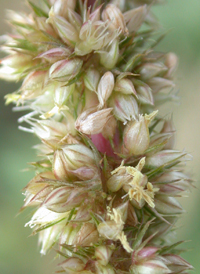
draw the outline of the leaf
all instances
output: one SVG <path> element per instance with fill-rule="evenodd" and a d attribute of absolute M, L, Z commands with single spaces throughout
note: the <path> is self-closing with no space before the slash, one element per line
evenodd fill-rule
<path fill-rule="evenodd" d="M 60 47 L 58 46 L 65 47 L 66 47 L 64 43 L 61 42 L 63 41 L 61 41 L 58 39 L 57 39 L 48 33 L 42 30 L 41 31 L 51 42 L 54 41 L 55 42 L 55 46 L 56 46 Z"/>
<path fill-rule="evenodd" d="M 133 244 L 132 247 L 134 250 L 138 248 L 141 244 L 144 236 L 150 225 L 155 218 L 153 218 L 153 219 L 147 222 L 140 231 L 136 237 L 136 239 Z"/>
<path fill-rule="evenodd" d="M 158 38 L 152 45 L 151 43 L 150 49 L 155 48 L 165 37 L 171 30 L 169 30 L 167 31 L 161 35 L 160 34 L 160 38 L 159 36 Z"/>
<path fill-rule="evenodd" d="M 107 159 L 106 154 L 104 154 L 103 163 L 103 171 L 105 178 L 108 178 L 108 174 L 109 176 L 110 174 L 109 164 Z"/>
<path fill-rule="evenodd" d="M 67 223 L 69 223 L 73 216 L 75 212 L 76 208 L 73 208 L 70 212 L 69 216 L 67 220 Z"/>
<path fill-rule="evenodd" d="M 49 0 L 43 0 L 44 3 L 50 10 L 51 6 L 48 1 Z"/>
<path fill-rule="evenodd" d="M 98 167 L 100 162 L 101 156 L 99 152 L 96 147 L 88 136 L 84 134 L 80 133 L 81 136 L 86 145 L 90 147 L 92 150 L 94 154 L 95 158 L 95 160 Z"/>
<path fill-rule="evenodd" d="M 77 82 L 82 76 L 82 75 L 85 73 L 81 71 L 76 75 L 77 76 L 72 79 L 68 81 L 66 86 L 68 86 L 72 85 L 72 84 Z"/>
<path fill-rule="evenodd" d="M 30 24 L 26 24 L 19 22 L 15 21 L 11 21 L 10 23 L 15 26 L 29 30 L 35 30 L 35 28 Z"/>
<path fill-rule="evenodd" d="M 12 45 L 9 45 L 10 48 L 13 48 L 25 50 L 33 52 L 37 52 L 38 48 L 27 40 L 25 39 L 17 38 L 13 39 L 16 41 L 16 44 Z"/>
<path fill-rule="evenodd" d="M 139 53 L 137 54 L 136 54 L 130 58 L 126 64 L 123 69 L 124 72 L 128 71 L 132 71 L 141 61 L 143 56 L 144 55 Z"/>
<path fill-rule="evenodd" d="M 66 258 L 67 259 L 71 257 L 72 256 L 68 256 L 68 255 L 64 253 L 59 250 L 55 250 L 58 254 Z M 55 273 L 59 273 L 61 272 L 57 272 Z M 63 272 L 63 271 L 62 270 L 62 272 Z"/>
<path fill-rule="evenodd" d="M 30 1 L 28 1 L 28 2 L 33 10 L 37 16 L 41 17 L 45 17 L 48 18 L 48 14 L 40 8 L 34 4 Z"/>
<path fill-rule="evenodd" d="M 177 165 L 182 161 L 176 161 L 178 162 L 174 162 L 170 164 L 169 165 L 165 164 L 146 173 L 145 172 L 145 176 L 146 174 L 149 180 L 156 176 L 160 175 L 161 173 L 165 172 L 165 170 Z"/>
<path fill-rule="evenodd" d="M 67 218 L 63 218 L 55 222 L 49 223 L 43 226 L 42 226 L 39 228 L 33 231 L 33 235 L 37 233 L 50 227 L 55 225 L 56 224 L 57 224 L 66 219 Z"/>
<path fill-rule="evenodd" d="M 149 128 L 149 133 L 151 134 L 156 127 L 162 120 L 163 119 L 159 119 L 155 118 L 153 122 L 152 122 L 150 127 Z"/>
<path fill-rule="evenodd" d="M 180 241 L 176 243 L 168 246 L 164 246 L 159 253 L 161 255 L 166 254 L 164 253 L 169 253 L 170 251 L 170 254 L 172 250 L 179 245 L 185 242 L 186 241 Z"/>
<path fill-rule="evenodd" d="M 149 154 L 153 152 L 154 153 L 155 153 L 161 150 L 165 145 L 168 141 L 172 135 L 168 134 L 168 136 L 166 133 L 166 136 L 164 136 L 162 141 L 159 142 L 159 141 L 156 142 L 145 151 L 145 154 Z"/>
<path fill-rule="evenodd" d="M 101 223 L 100 222 L 95 215 L 91 212 L 90 213 L 91 217 L 93 220 L 96 226 L 97 226 Z"/>
<path fill-rule="evenodd" d="M 152 216 L 156 217 L 162 221 L 169 225 L 171 225 L 166 219 L 153 208 L 152 208 L 147 205 L 146 207 L 145 205 L 145 210 L 151 214 Z"/>

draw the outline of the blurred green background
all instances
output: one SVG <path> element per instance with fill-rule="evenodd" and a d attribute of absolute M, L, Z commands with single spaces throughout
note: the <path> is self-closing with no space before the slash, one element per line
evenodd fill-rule
<path fill-rule="evenodd" d="M 159 48 L 167 52 L 172 51 L 178 55 L 180 60 L 179 65 L 179 70 L 177 76 L 177 82 L 180 88 L 179 94 L 181 101 L 179 106 L 168 105 L 166 108 L 167 113 L 174 112 L 173 116 L 177 132 L 176 148 L 185 150 L 193 155 L 193 161 L 188 163 L 188 170 L 195 180 L 197 188 L 193 190 L 189 198 L 183 198 L 182 203 L 186 211 L 179 224 L 179 229 L 175 238 L 189 240 L 184 246 L 188 248 L 189 252 L 183 254 L 184 258 L 194 265 L 195 269 L 195 273 L 200 273 L 200 195 L 199 187 L 200 175 L 200 143 L 199 139 L 200 129 L 200 15 L 200 0 L 168 0 L 165 5 L 161 5 L 154 8 L 156 14 L 165 30 L 171 29 L 171 31 L 160 45 Z M 1 181 L 0 188 L 0 274 L 46 274 L 54 273 L 55 267 L 55 263 L 52 259 L 54 254 L 43 256 L 40 255 L 37 245 L 37 237 L 28 237 L 31 232 L 29 228 L 24 228 L 24 223 L 28 221 L 30 216 L 28 211 L 16 217 L 19 209 L 23 203 L 23 197 L 21 194 L 21 190 L 34 175 L 29 172 L 20 172 L 27 167 L 27 162 L 32 162 L 35 158 L 35 154 L 34 150 L 30 148 L 37 143 L 37 139 L 27 133 L 22 132 L 18 130 L 17 120 L 21 113 L 13 113 L 10 106 L 5 107 L 3 98 L 5 94 L 13 91 L 17 88 L 13 84 L 7 83 L 1 81 L 0 90 L 0 166 Z M 22 10 L 23 6 L 20 1 L 6 0 L 0 0 L 0 34 L 6 33 L 9 29 L 5 22 L 5 9 Z"/>

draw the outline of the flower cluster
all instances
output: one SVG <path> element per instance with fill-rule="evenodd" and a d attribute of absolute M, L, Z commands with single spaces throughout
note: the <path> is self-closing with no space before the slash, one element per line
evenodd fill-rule
<path fill-rule="evenodd" d="M 37 207 L 35 213 L 26 225 L 33 228 L 33 234 L 38 233 L 41 246 L 41 253 L 45 254 L 52 246 L 56 245 L 58 253 L 67 259 L 60 265 L 62 272 L 73 274 L 112 274 L 117 273 L 148 274 L 187 273 L 193 267 L 178 255 L 177 244 L 171 244 L 168 236 L 183 210 L 176 198 L 190 189 L 191 181 L 183 172 L 182 162 L 188 159 L 187 153 L 174 150 L 175 131 L 172 120 L 160 117 L 157 109 L 160 104 L 175 99 L 173 76 L 177 66 L 177 56 L 172 53 L 166 54 L 154 51 L 154 47 L 161 38 L 149 39 L 154 35 L 158 24 L 150 9 L 152 4 L 161 1 L 141 0 L 82 1 L 70 0 L 41 0 L 39 6 L 29 1 L 32 11 L 29 15 L 21 13 L 9 12 L 8 16 L 13 28 L 13 34 L 1 37 L 4 42 L 3 48 L 9 55 L 1 60 L 0 77 L 7 80 L 23 81 L 21 86 L 16 92 L 6 95 L 6 103 L 16 103 L 15 110 L 27 110 L 26 114 L 18 120 L 22 123 L 27 122 L 28 127 L 20 126 L 21 129 L 35 134 L 41 141 L 36 147 L 40 159 L 31 165 L 36 171 L 36 175 L 25 188 L 25 202 L 22 209 L 31 206 Z"/>

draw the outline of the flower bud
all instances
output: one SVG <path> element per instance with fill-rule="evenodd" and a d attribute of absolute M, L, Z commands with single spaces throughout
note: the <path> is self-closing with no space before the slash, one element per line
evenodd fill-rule
<path fill-rule="evenodd" d="M 159 133 L 161 134 L 156 134 L 151 137 L 150 140 L 150 144 L 148 152 L 147 150 L 147 155 L 151 155 L 154 154 L 159 151 L 163 149 L 170 140 L 172 137 L 173 139 L 173 134 L 167 133 Z"/>
<path fill-rule="evenodd" d="M 37 56 L 37 58 L 41 58 L 51 63 L 55 63 L 57 61 L 61 59 L 65 59 L 70 55 L 71 55 L 72 52 L 67 48 L 63 48 L 59 47 L 61 48 L 54 48 L 42 53 Z"/>
<path fill-rule="evenodd" d="M 82 26 L 79 35 L 79 37 L 81 41 L 77 43 L 75 47 L 75 51 L 76 55 L 78 55 L 82 56 L 89 53 L 94 50 L 98 51 L 107 46 L 116 36 L 115 32 L 111 33 L 108 29 L 108 23 L 100 20 L 94 22 L 88 21 L 86 21 Z"/>
<path fill-rule="evenodd" d="M 55 177 L 52 172 L 42 172 L 34 177 L 28 184 L 24 189 L 25 191 L 25 197 L 24 204 L 22 208 L 22 209 L 28 206 L 38 205 L 42 203 L 46 197 L 53 189 L 53 187 L 47 183 L 47 180 L 55 180 Z"/>
<path fill-rule="evenodd" d="M 163 150 L 151 156 L 147 157 L 146 161 L 146 165 L 157 167 L 165 165 L 170 164 L 179 160 L 185 156 L 185 153 L 175 150 Z"/>
<path fill-rule="evenodd" d="M 100 62 L 105 68 L 109 69 L 113 69 L 115 66 L 118 60 L 119 56 L 119 43 L 118 39 L 115 39 L 112 43 L 102 50 L 103 51 L 98 52 L 100 57 Z"/>
<path fill-rule="evenodd" d="M 59 239 L 59 242 L 62 246 L 62 244 L 73 245 L 75 244 L 76 238 L 79 231 L 81 227 L 81 225 L 76 223 L 70 223 L 66 225 L 63 229 Z"/>
<path fill-rule="evenodd" d="M 138 220 L 134 207 L 131 203 L 129 203 L 128 210 L 128 214 L 126 223 L 129 225 L 134 226 L 136 226 L 138 224 Z"/>
<path fill-rule="evenodd" d="M 33 59 L 34 58 L 30 55 L 23 54 L 21 53 L 16 53 L 18 54 L 13 54 L 3 58 L 3 59 L 0 60 L 0 64 L 4 66 L 6 66 L 14 69 L 18 69 L 20 66 L 20 69 L 25 69 L 29 67 L 34 64 Z"/>
<path fill-rule="evenodd" d="M 112 4 L 108 4 L 105 9 L 104 9 L 102 13 L 102 17 L 104 21 L 108 21 L 109 23 L 109 29 L 114 30 L 119 30 L 122 34 L 128 33 L 123 15 L 120 10 L 119 8 Z"/>
<path fill-rule="evenodd" d="M 104 138 L 109 139 L 109 138 L 113 139 L 116 132 L 117 125 L 116 118 L 115 120 L 114 116 L 110 116 L 110 117 L 104 127 L 102 131 L 102 134 Z"/>
<path fill-rule="evenodd" d="M 156 254 L 159 249 L 159 248 L 153 246 L 149 246 L 147 247 L 142 248 L 138 253 L 137 251 L 137 253 L 138 260 L 149 259 L 147 258 L 155 257 Z"/>
<path fill-rule="evenodd" d="M 72 174 L 79 178 L 79 179 L 84 180 L 88 180 L 93 179 L 98 172 L 97 168 L 93 167 L 81 167 L 75 170 L 70 171 L 71 173 Z"/>
<path fill-rule="evenodd" d="M 173 149 L 175 142 L 176 137 L 175 134 L 176 131 L 173 123 L 172 120 L 166 120 L 164 123 L 163 127 L 161 131 L 161 133 L 171 133 L 172 135 L 170 139 L 168 141 L 164 148 L 164 149 L 168 150 L 166 149 Z"/>
<path fill-rule="evenodd" d="M 76 5 L 76 0 L 56 0 L 53 6 L 54 12 L 57 15 L 64 17 L 66 17 L 67 14 L 69 9 L 70 9 L 74 10 Z"/>
<path fill-rule="evenodd" d="M 110 114 L 112 110 L 112 108 L 103 109 L 95 112 L 92 112 L 96 109 L 94 108 L 84 111 L 77 119 L 75 125 L 76 129 L 81 132 L 89 135 L 92 134 L 97 134 L 101 132 L 102 132 L 103 129 L 110 117 Z"/>
<path fill-rule="evenodd" d="M 75 86 L 74 84 L 73 84 L 69 86 L 62 86 L 59 84 L 55 84 L 54 87 L 53 91 L 54 95 L 54 104 L 53 108 L 49 111 L 40 116 L 40 118 L 45 119 L 52 117 L 52 116 L 61 112 L 69 109 L 66 105 L 66 103 L 69 98 L 69 97 L 74 90 Z M 67 114 L 68 118 L 70 115 L 71 114 Z"/>
<path fill-rule="evenodd" d="M 47 21 L 46 17 L 35 17 L 36 22 L 37 24 L 37 28 L 41 31 L 46 33 L 54 37 L 58 36 L 57 35 L 55 32 L 55 31 L 52 25 L 48 24 Z M 38 33 L 34 34 L 37 35 L 41 37 L 44 37 L 45 40 L 45 36 L 41 36 L 41 34 L 40 33 L 36 34 Z M 36 40 L 35 36 L 33 39 L 34 43 Z M 39 39 L 41 39 L 40 37 Z"/>
<path fill-rule="evenodd" d="M 139 7 L 128 11 L 123 14 L 124 15 L 124 19 L 127 25 L 128 30 L 131 34 L 131 32 L 136 32 L 140 27 L 144 21 L 146 16 L 147 16 L 148 8 L 147 10 L 147 5 L 144 5 Z"/>
<path fill-rule="evenodd" d="M 156 195 L 155 200 L 154 198 L 155 203 L 155 207 L 158 212 L 162 214 L 171 215 L 180 214 L 184 212 L 182 207 L 178 201 L 173 197 L 171 197 L 164 195 Z"/>
<path fill-rule="evenodd" d="M 112 95 L 112 96 L 109 101 L 109 106 L 113 108 L 113 112 L 116 118 L 121 121 L 125 124 L 128 122 L 126 121 L 136 120 L 138 117 L 138 106 L 137 102 L 133 96 L 131 95 L 127 95 L 116 92 Z"/>
<path fill-rule="evenodd" d="M 109 190 L 113 192 L 117 192 L 120 188 L 121 189 L 124 184 L 128 184 L 131 181 L 132 177 L 129 173 L 128 175 L 125 168 L 121 168 L 116 171 L 116 172 L 114 171 L 110 174 L 112 174 L 110 178 L 107 181 L 107 186 Z"/>
<path fill-rule="evenodd" d="M 163 74 L 167 72 L 167 67 L 162 63 L 146 63 L 142 65 L 141 65 L 138 72 L 139 72 L 142 79 L 146 81 L 156 76 L 160 76 L 165 75 Z"/>
<path fill-rule="evenodd" d="M 79 168 L 83 166 L 84 165 L 88 166 L 90 165 L 94 165 L 95 163 L 93 151 L 84 145 L 82 144 L 75 144 L 73 145 L 67 145 L 63 147 L 63 152 L 64 152 L 66 156 L 66 160 L 67 158 L 69 162 L 69 166 L 73 169 Z"/>
<path fill-rule="evenodd" d="M 114 274 L 116 273 L 114 269 L 111 265 L 108 265 L 104 266 L 98 263 L 96 265 L 96 272 L 94 273 L 99 274 Z"/>
<path fill-rule="evenodd" d="M 143 104 L 154 105 L 154 99 L 151 88 L 148 85 L 141 81 L 134 81 L 134 83 L 137 83 L 136 87 L 137 95 L 139 102 L 141 102 Z"/>
<path fill-rule="evenodd" d="M 80 259 L 76 257 L 72 257 L 59 264 L 59 266 L 63 268 L 67 273 L 76 272 L 82 271 L 85 267 L 85 263 Z"/>
<path fill-rule="evenodd" d="M 51 66 L 49 72 L 49 77 L 53 80 L 64 82 L 69 81 L 69 80 L 74 78 L 79 72 L 82 66 L 83 61 L 77 58 L 73 58 L 75 59 L 63 60 L 58 61 Z"/>
<path fill-rule="evenodd" d="M 75 27 L 71 24 L 64 18 L 55 14 L 54 9 L 53 7 L 52 7 L 49 13 L 49 18 L 47 21 L 47 22 L 52 24 L 55 30 L 59 35 L 63 42 L 70 46 L 74 47 L 77 42 L 79 41 L 78 32 Z"/>
<path fill-rule="evenodd" d="M 140 264 L 134 265 L 132 265 L 130 269 L 130 273 L 135 274 L 135 273 L 140 274 L 167 274 L 171 273 L 171 272 L 168 267 L 164 264 L 164 262 L 157 260 L 149 260 Z"/>
<path fill-rule="evenodd" d="M 100 73 L 96 70 L 91 68 L 87 70 L 84 76 L 84 83 L 86 87 L 87 88 L 91 91 L 97 91 L 97 87 L 100 79 Z"/>
<path fill-rule="evenodd" d="M 84 91 L 85 97 L 85 103 L 84 110 L 90 109 L 94 109 L 96 108 L 97 110 L 97 107 L 99 103 L 99 102 L 96 92 L 90 91 L 90 90 L 86 88 Z"/>
<path fill-rule="evenodd" d="M 69 166 L 67 164 L 65 159 L 65 155 L 63 151 L 61 150 L 57 150 L 54 154 L 53 166 L 53 170 L 55 177 L 59 180 L 66 181 L 64 180 L 69 180 L 71 178 L 69 170 Z"/>
<path fill-rule="evenodd" d="M 42 91 L 43 87 L 45 80 L 45 79 L 47 76 L 47 72 L 45 71 L 34 71 L 29 74 L 28 74 L 24 80 L 21 88 L 22 92 L 21 95 L 21 99 L 24 100 L 33 99 L 42 94 L 43 90 Z"/>
<path fill-rule="evenodd" d="M 136 97 L 137 95 L 137 94 L 133 84 L 132 81 L 127 78 L 118 78 L 114 87 L 114 91 L 120 92 L 120 93 L 128 95 L 133 95 L 133 93 Z"/>
<path fill-rule="evenodd" d="M 172 78 L 174 74 L 174 73 L 176 70 L 178 63 L 178 56 L 177 58 L 176 54 L 172 53 L 168 53 L 167 55 L 166 53 L 165 60 L 165 64 L 168 69 L 168 71 L 166 75 L 165 76 L 169 78 Z"/>
<path fill-rule="evenodd" d="M 50 210 L 60 213 L 67 212 L 78 206 L 80 204 L 81 204 L 84 199 L 86 199 L 87 195 L 88 194 L 81 189 L 77 189 L 69 187 L 59 187 L 61 188 L 57 188 L 50 193 L 46 198 L 44 202 L 45 207 Z"/>
<path fill-rule="evenodd" d="M 64 226 L 65 226 L 66 220 L 64 220 L 55 225 L 51 226 L 48 228 L 39 232 L 39 244 L 41 244 L 41 249 L 40 253 L 44 255 L 46 255 L 46 253 L 54 244 L 61 232 Z"/>
<path fill-rule="evenodd" d="M 170 262 L 167 265 L 169 268 L 173 273 L 185 273 L 185 271 L 192 270 L 193 270 L 193 266 L 186 261 L 184 259 L 177 255 L 173 254 L 165 254 L 167 255 L 163 255 L 164 259 L 165 259 Z"/>
<path fill-rule="evenodd" d="M 125 0 L 112 0 L 111 3 L 112 4 L 118 7 L 118 9 L 119 7 L 121 11 L 122 10 L 123 11 L 125 7 L 125 3 L 126 5 Z"/>
<path fill-rule="evenodd" d="M 62 220 L 63 218 L 67 218 L 69 214 L 68 212 L 60 213 L 54 212 L 50 210 L 43 206 L 42 206 L 38 208 L 38 209 L 34 214 L 31 219 L 25 226 L 29 226 L 28 225 L 32 228 L 36 226 L 41 226 L 49 224 Z"/>
<path fill-rule="evenodd" d="M 190 179 L 190 178 L 181 172 L 177 171 L 172 171 L 165 173 L 158 177 L 157 178 L 155 182 L 156 183 L 158 183 L 161 187 L 168 182 L 170 186 L 173 182 L 173 185 L 184 190 L 185 190 L 189 189 L 191 180 Z"/>
<path fill-rule="evenodd" d="M 175 86 L 174 82 L 170 80 L 160 77 L 154 77 L 150 79 L 147 83 L 150 87 L 152 90 L 152 91 L 154 94 L 164 89 L 169 88 L 174 88 Z"/>
<path fill-rule="evenodd" d="M 127 149 L 128 153 L 135 155 L 140 155 L 144 153 L 145 151 L 149 146 L 149 142 L 150 142 L 148 125 L 149 125 L 156 115 L 158 111 L 155 111 L 148 115 L 146 113 L 145 116 L 141 115 L 139 116 L 139 120 L 137 121 L 129 122 L 125 128 L 124 133 L 124 141 L 125 149 Z"/>
<path fill-rule="evenodd" d="M 158 106 L 164 104 L 168 102 L 179 103 L 179 99 L 180 99 L 174 92 L 168 93 L 167 93 L 161 92 L 163 93 L 158 93 L 154 95 L 154 100 L 156 105 Z"/>
<path fill-rule="evenodd" d="M 151 237 L 155 232 L 156 230 L 157 232 L 156 237 L 162 237 L 168 233 L 172 226 L 174 226 L 177 220 L 177 217 L 170 217 L 164 216 L 164 217 L 166 221 L 164 222 L 160 219 L 155 220 L 154 222 L 149 228 L 145 236 L 145 238 Z"/>
<path fill-rule="evenodd" d="M 88 148 L 85 146 L 81 144 L 75 144 L 71 145 L 67 145 L 65 146 L 60 150 L 56 150 L 54 154 L 53 164 L 53 168 L 54 174 L 59 180 L 66 180 L 70 179 L 72 175 L 69 170 L 75 170 L 84 166 L 88 167 L 86 166 L 94 165 L 95 163 L 93 152 Z"/>
<path fill-rule="evenodd" d="M 67 15 L 66 17 L 69 23 L 75 27 L 75 28 L 78 32 L 78 34 L 81 28 L 83 23 L 82 18 L 80 15 L 73 10 L 72 9 L 68 9 L 67 11 Z"/>
<path fill-rule="evenodd" d="M 102 108 L 110 96 L 113 90 L 114 86 L 114 76 L 111 72 L 107 71 L 101 78 L 98 86 L 98 90 L 97 88 L 99 103 L 100 103 L 99 107 Z"/>
<path fill-rule="evenodd" d="M 96 247 L 95 251 L 95 255 L 96 259 L 100 265 L 106 266 L 109 262 L 110 258 L 112 254 L 112 249 L 111 251 L 110 247 L 106 246 L 100 246 Z"/>
<path fill-rule="evenodd" d="M 66 86 L 62 86 L 58 85 L 55 90 L 54 101 L 54 102 L 57 106 L 61 108 L 61 107 L 65 106 L 66 102 L 68 99 L 70 94 L 74 91 L 75 87 L 75 85 Z"/>
<path fill-rule="evenodd" d="M 65 120 L 65 123 L 58 122 L 54 120 L 38 120 L 37 123 L 33 125 L 33 129 L 35 134 L 40 138 L 44 140 L 47 140 L 56 139 L 60 140 L 70 132 L 75 135 L 74 123 L 73 118 L 71 122 L 70 120 L 68 124 Z"/>
<path fill-rule="evenodd" d="M 101 7 L 101 5 L 95 9 L 89 16 L 89 20 L 93 23 L 100 20 L 101 12 L 102 5 Z M 89 0 L 90 2 L 94 2 L 94 0 Z"/>
<path fill-rule="evenodd" d="M 74 244 L 80 246 L 90 246 L 92 244 L 97 242 L 99 237 L 99 234 L 97 230 L 95 225 L 91 223 L 84 223 L 78 233 Z"/>
<path fill-rule="evenodd" d="M 159 193 L 164 195 L 175 196 L 179 195 L 182 192 L 188 190 L 190 186 L 189 184 L 185 184 L 184 186 L 180 185 L 178 184 L 180 183 L 173 183 L 167 184 L 165 183 L 161 185 L 162 184 L 156 184 L 156 183 L 153 185 L 159 187 Z"/>
<path fill-rule="evenodd" d="M 91 211 L 91 205 L 86 204 L 82 204 L 77 210 L 77 212 L 75 216 L 74 221 L 81 222 L 85 222 L 90 221 L 91 217 L 90 213 Z"/>

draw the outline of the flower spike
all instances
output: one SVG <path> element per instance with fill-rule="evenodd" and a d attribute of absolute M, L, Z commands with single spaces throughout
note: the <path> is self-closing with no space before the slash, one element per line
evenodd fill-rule
<path fill-rule="evenodd" d="M 0 78 L 10 81 L 22 81 L 21 87 L 14 93 L 6 95 L 6 104 L 12 103 L 16 105 L 15 110 L 26 110 L 26 114 L 19 119 L 19 123 L 26 122 L 28 127 L 20 126 L 22 130 L 32 133 L 38 137 L 40 143 L 35 147 L 40 158 L 31 164 L 37 173 L 24 189 L 25 201 L 21 210 L 31 206 L 35 208 L 34 214 L 27 224 L 39 238 L 41 253 L 45 254 L 54 246 L 63 260 L 59 265 L 59 272 L 71 274 L 167 274 L 188 273 L 193 267 L 181 258 L 176 247 L 179 243 L 172 243 L 168 233 L 175 230 L 175 224 L 178 218 L 184 211 L 177 198 L 190 189 L 192 184 L 191 179 L 184 174 L 183 163 L 189 158 L 187 153 L 174 150 L 175 136 L 175 129 L 172 121 L 159 116 L 158 109 L 162 103 L 176 99 L 173 78 L 178 61 L 174 53 L 160 53 L 155 50 L 155 45 L 160 39 L 155 38 L 154 30 L 158 25 L 151 11 L 151 6 L 161 1 L 143 0 L 43 0 L 36 3 L 29 2 L 31 13 L 20 15 L 9 11 L 9 18 L 15 35 L 6 35 L 1 40 L 7 55 L 0 61 Z M 151 45 L 150 41 L 157 41 Z"/>

